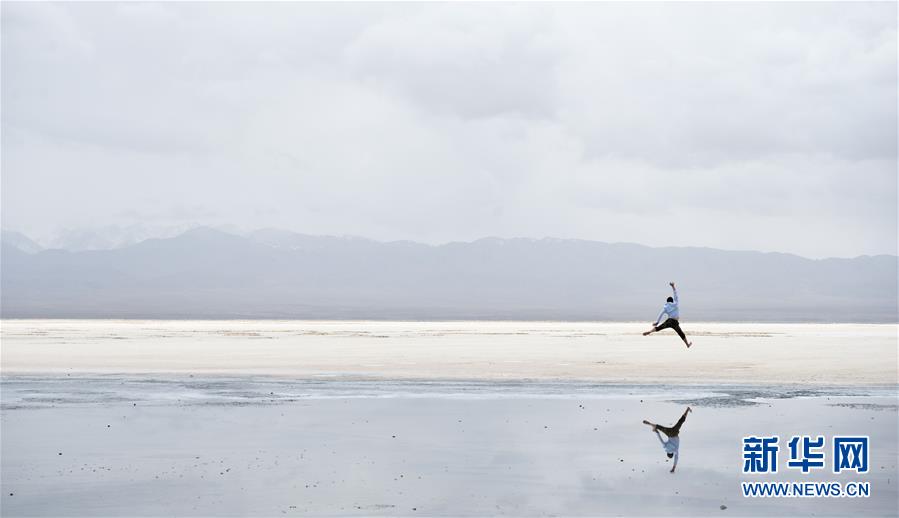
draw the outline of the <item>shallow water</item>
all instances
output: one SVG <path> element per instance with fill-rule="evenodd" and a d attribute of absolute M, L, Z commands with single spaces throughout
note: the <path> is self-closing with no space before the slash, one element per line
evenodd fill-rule
<path fill-rule="evenodd" d="M 836 386 L 812 387 L 805 385 L 752 385 L 730 384 L 662 385 L 597 383 L 577 381 L 518 380 L 514 381 L 466 380 L 365 380 L 328 377 L 323 379 L 295 379 L 271 376 L 253 376 L 133 375 L 79 375 L 53 376 L 9 375 L 1 377 L 0 407 L 8 409 L 28 409 L 52 407 L 63 404 L 102 404 L 122 402 L 139 402 L 144 405 L 174 404 L 185 405 L 276 404 L 313 399 L 346 398 L 402 398 L 491 399 L 516 398 L 584 400 L 601 399 L 641 399 L 716 407 L 746 406 L 764 404 L 763 400 L 814 397 L 854 396 L 892 398 L 899 396 L 896 386 Z"/>
<path fill-rule="evenodd" d="M 618 385 L 592 383 L 317 380 L 298 381 L 261 377 L 195 377 L 87 376 L 37 377 L 5 376 L 2 381 L 2 434 L 0 463 L 3 515 L 359 515 L 455 516 L 512 515 L 833 515 L 893 515 L 897 514 L 896 388 Z M 871 437 L 871 472 L 863 475 L 822 471 L 806 475 L 782 467 L 776 475 L 742 474 L 742 436 L 751 434 L 867 435 Z M 870 498 L 814 498 L 748 499 L 740 496 L 740 482 L 749 480 L 868 481 L 873 485 Z M 686 409 L 685 401 L 694 406 L 682 429 L 680 462 L 674 475 L 657 439 L 642 419 L 671 426 Z"/>

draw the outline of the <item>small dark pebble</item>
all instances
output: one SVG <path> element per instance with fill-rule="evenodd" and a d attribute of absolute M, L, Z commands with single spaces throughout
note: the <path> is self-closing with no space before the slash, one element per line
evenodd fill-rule
<path fill-rule="evenodd" d="M 58 455 L 61 456 L 63 455 L 62 452 L 59 452 Z"/>
<path fill-rule="evenodd" d="M 11 492 L 10 494 L 9 492 L 9 496 L 13 496 L 15 494 Z"/>
<path fill-rule="evenodd" d="M 722 510 L 726 510 L 727 508 L 727 506 L 725 505 L 720 505 L 720 509 Z"/>
<path fill-rule="evenodd" d="M 108 424 L 107 423 L 107 428 L 110 428 L 112 426 Z"/>

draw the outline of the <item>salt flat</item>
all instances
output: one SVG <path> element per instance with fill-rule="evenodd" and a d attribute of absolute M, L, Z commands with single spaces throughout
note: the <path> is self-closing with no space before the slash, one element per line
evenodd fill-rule
<path fill-rule="evenodd" d="M 183 373 L 398 379 L 568 379 L 631 383 L 795 383 L 820 385 L 893 384 L 897 382 L 897 326 L 889 324 L 765 324 L 684 322 L 683 327 L 695 344 L 689 351 L 670 330 L 643 338 L 646 323 L 294 321 L 145 321 L 123 320 L 4 320 L 0 326 L 2 373 Z"/>

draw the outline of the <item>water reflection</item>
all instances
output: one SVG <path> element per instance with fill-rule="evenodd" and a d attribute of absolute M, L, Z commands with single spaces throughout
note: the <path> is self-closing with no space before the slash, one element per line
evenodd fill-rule
<path fill-rule="evenodd" d="M 679 438 L 680 430 L 687 417 L 688 413 L 692 412 L 692 409 L 688 406 L 678 421 L 671 427 L 662 426 L 644 419 L 643 423 L 651 427 L 652 431 L 655 432 L 661 444 L 665 451 L 668 458 L 673 458 L 674 463 L 670 471 L 673 474 L 677 466 L 679 455 Z M 666 440 L 662 438 L 662 432 L 668 438 Z"/>

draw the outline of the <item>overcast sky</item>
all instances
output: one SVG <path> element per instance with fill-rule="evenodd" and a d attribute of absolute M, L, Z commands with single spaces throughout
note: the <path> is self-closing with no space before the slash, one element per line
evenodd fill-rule
<path fill-rule="evenodd" d="M 41 238 L 65 228 L 141 223 L 156 227 L 191 223 L 284 228 L 310 234 L 358 235 L 381 240 L 406 239 L 434 243 L 485 237 L 570 237 L 615 242 L 792 252 L 811 257 L 897 253 L 897 8 L 895 3 L 615 4 L 260 4 L 238 3 L 150 4 L 2 3 L 2 225 Z"/>

